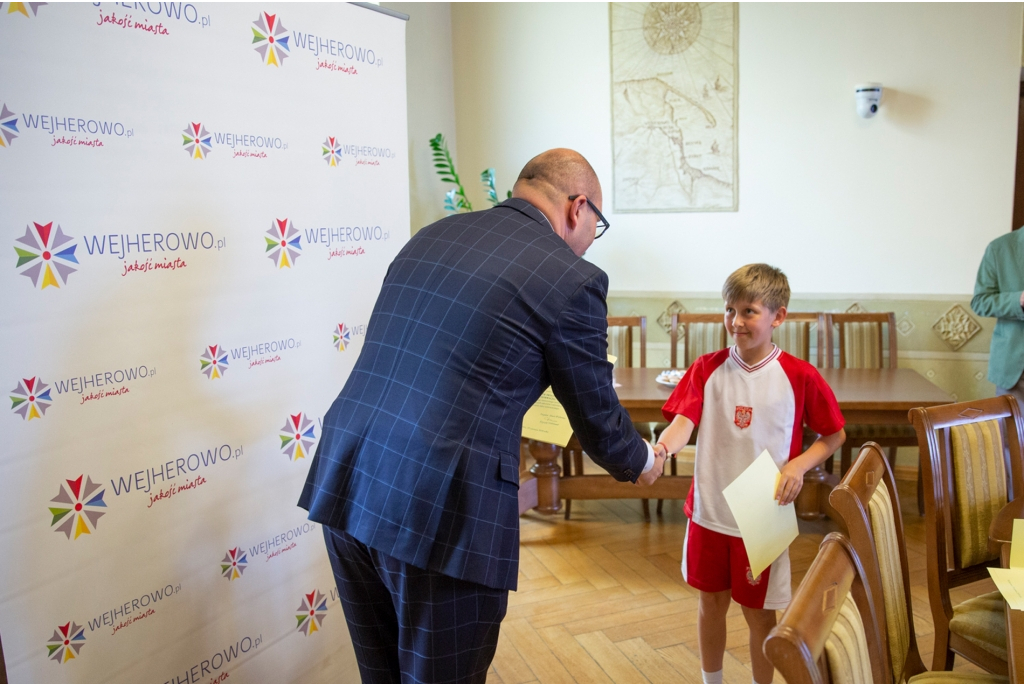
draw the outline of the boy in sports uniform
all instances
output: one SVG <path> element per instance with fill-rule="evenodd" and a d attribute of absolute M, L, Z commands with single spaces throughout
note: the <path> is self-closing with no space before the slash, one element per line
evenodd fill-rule
<path fill-rule="evenodd" d="M 730 275 L 723 288 L 725 326 L 734 339 L 734 347 L 701 356 L 690 367 L 662 410 L 669 424 L 655 449 L 658 456 L 676 453 L 686 445 L 696 425 L 700 425 L 692 486 L 684 510 L 688 518 L 681 570 L 685 581 L 699 591 L 698 636 L 702 670 L 705 683 L 721 683 L 726 634 L 726 614 L 732 599 L 741 605 L 749 630 L 754 683 L 772 683 L 774 669 L 762 653 L 762 643 L 776 623 L 775 611 L 787 607 L 791 594 L 788 550 L 756 578 L 752 576 L 740 533 L 722 492 L 766 448 L 782 471 L 775 497 L 781 506 L 793 502 L 802 488 L 804 473 L 829 458 L 845 441 L 844 421 L 832 391 L 813 366 L 782 351 L 772 343 L 772 333 L 785 319 L 790 293 L 787 277 L 779 270 L 765 264 L 748 264 Z M 804 422 L 821 436 L 804 452 L 802 445 Z"/>

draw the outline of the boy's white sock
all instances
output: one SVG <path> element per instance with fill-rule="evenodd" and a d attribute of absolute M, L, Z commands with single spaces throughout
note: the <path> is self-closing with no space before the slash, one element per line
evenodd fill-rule
<path fill-rule="evenodd" d="M 701 673 L 702 673 L 703 682 L 707 684 L 719 684 L 723 683 L 723 670 L 719 670 L 714 672 L 707 672 L 702 669 Z"/>

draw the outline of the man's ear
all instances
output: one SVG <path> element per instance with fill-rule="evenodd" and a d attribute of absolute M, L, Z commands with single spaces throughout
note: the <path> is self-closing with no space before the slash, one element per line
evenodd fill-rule
<path fill-rule="evenodd" d="M 567 227 L 570 231 L 576 229 L 581 221 L 583 208 L 586 204 L 586 200 L 583 196 L 579 196 L 573 201 L 572 201 L 567 211 L 567 216 L 566 221 Z"/>

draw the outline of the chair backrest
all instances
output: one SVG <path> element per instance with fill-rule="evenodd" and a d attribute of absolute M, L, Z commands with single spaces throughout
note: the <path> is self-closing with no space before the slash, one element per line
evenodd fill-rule
<path fill-rule="evenodd" d="M 670 327 L 670 364 L 672 368 L 687 368 L 697 358 L 704 354 L 726 348 L 728 344 L 727 333 L 724 322 L 724 313 L 678 313 L 672 315 Z M 682 357 L 677 356 L 680 338 L 682 342 Z"/>
<path fill-rule="evenodd" d="M 884 663 L 877 606 L 870 588 L 864 581 L 865 576 L 860 562 L 848 539 L 840 533 L 830 533 L 823 541 L 815 558 L 776 627 L 772 629 L 763 646 L 765 655 L 788 683 L 881 683 L 892 682 Z"/>
<path fill-rule="evenodd" d="M 906 682 L 910 677 L 926 671 L 917 644 L 913 619 L 909 570 L 900 504 L 893 474 L 881 449 L 876 443 L 868 442 L 863 446 L 856 461 L 830 495 L 829 500 L 849 538 L 852 546 L 862 564 L 872 595 L 882 606 L 882 644 L 886 653 L 885 662 L 891 664 L 890 682 Z"/>
<path fill-rule="evenodd" d="M 929 591 L 934 611 L 940 607 L 948 618 L 952 616 L 952 604 L 948 593 L 951 588 L 988 577 L 985 565 L 999 555 L 989 551 L 987 534 L 992 518 L 1009 500 L 1024 493 L 1022 446 L 1024 442 L 1024 418 L 1017 402 L 1010 396 L 999 397 L 911 410 L 910 416 L 918 436 L 924 495 Z"/>
<path fill-rule="evenodd" d="M 790 354 L 811 363 L 820 368 L 826 368 L 831 361 L 831 355 L 826 353 L 831 349 L 831 338 L 827 335 L 829 330 L 827 326 L 824 313 L 816 312 L 788 312 L 785 321 L 776 330 L 773 335 L 773 340 L 778 347 Z"/>
<path fill-rule="evenodd" d="M 826 325 L 829 333 L 838 345 L 838 351 L 832 347 L 828 348 L 838 355 L 834 364 L 828 365 L 838 368 L 898 368 L 898 348 L 894 312 L 881 313 L 859 312 L 857 313 L 834 313 L 826 314 Z"/>
<path fill-rule="evenodd" d="M 639 364 L 640 368 L 646 368 L 646 316 L 627 316 L 625 317 L 608 317 L 608 329 L 609 353 L 617 357 L 615 365 L 621 367 L 632 367 L 634 358 L 633 351 L 633 344 L 634 340 L 633 329 L 639 328 Z"/>

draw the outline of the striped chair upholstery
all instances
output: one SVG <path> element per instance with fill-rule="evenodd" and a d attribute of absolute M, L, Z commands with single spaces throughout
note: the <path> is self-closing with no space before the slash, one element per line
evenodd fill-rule
<path fill-rule="evenodd" d="M 824 650 L 828 664 L 832 682 L 839 683 L 873 683 L 872 674 L 864 623 L 852 596 L 847 594 L 826 641 Z"/>
<path fill-rule="evenodd" d="M 950 430 L 954 474 L 955 504 L 959 520 L 957 542 L 962 566 L 969 567 L 996 557 L 988 550 L 988 532 L 992 519 L 1007 502 L 1007 482 L 1005 465 L 1003 459 L 1003 441 L 999 420 L 990 420 L 982 422 L 954 426 Z"/>
<path fill-rule="evenodd" d="M 888 644 L 893 672 L 897 677 L 903 673 L 910 645 L 910 629 L 903 585 L 903 570 L 897 538 L 894 509 L 887 487 L 882 483 L 875 491 L 869 502 L 869 517 L 877 555 L 881 582 Z"/>

